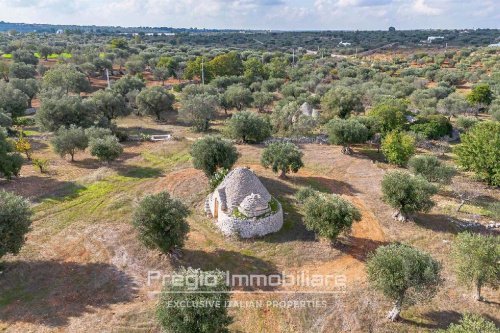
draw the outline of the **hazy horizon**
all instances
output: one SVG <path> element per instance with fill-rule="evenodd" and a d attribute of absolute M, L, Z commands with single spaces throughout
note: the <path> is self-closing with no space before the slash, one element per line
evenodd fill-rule
<path fill-rule="evenodd" d="M 112 0 L 103 3 L 97 0 L 39 0 L 0 0 L 0 20 L 10 22 L 71 25 L 88 25 L 134 27 L 144 26 L 151 27 L 162 27 L 212 29 L 233 29 L 299 31 L 338 30 L 386 30 L 390 25 L 399 30 L 432 29 L 447 29 L 500 28 L 500 11 L 495 11 L 496 6 L 500 5 L 497 0 L 480 0 L 473 2 L 453 0 L 309 0 L 305 1 L 291 0 L 217 0 L 200 1 L 188 0 L 182 1 L 162 0 L 128 0 L 124 1 Z"/>

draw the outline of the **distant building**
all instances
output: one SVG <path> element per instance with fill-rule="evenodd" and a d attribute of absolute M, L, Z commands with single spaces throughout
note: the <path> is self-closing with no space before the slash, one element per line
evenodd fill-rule
<path fill-rule="evenodd" d="M 435 41 L 442 40 L 444 40 L 444 37 L 442 36 L 429 36 L 427 40 L 427 43 L 431 43 Z"/>
<path fill-rule="evenodd" d="M 64 32 L 64 30 L 60 29 L 59 28 L 56 32 L 56 34 L 63 34 Z"/>
<path fill-rule="evenodd" d="M 338 46 L 346 47 L 347 46 L 351 46 L 351 43 L 350 42 L 346 42 L 340 41 L 342 42 L 339 42 Z"/>
<path fill-rule="evenodd" d="M 499 42 L 495 44 L 489 44 L 488 47 L 500 47 L 500 42 Z"/>

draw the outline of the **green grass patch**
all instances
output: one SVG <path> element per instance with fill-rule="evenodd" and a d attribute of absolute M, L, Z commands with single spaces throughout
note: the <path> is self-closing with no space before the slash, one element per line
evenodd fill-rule
<path fill-rule="evenodd" d="M 142 155 L 145 160 L 152 164 L 153 167 L 159 167 L 166 168 L 171 167 L 177 164 L 188 162 L 190 161 L 191 157 L 187 150 L 181 150 L 183 151 L 171 152 L 166 152 L 166 151 L 158 153 L 150 152 L 144 152 Z"/>
<path fill-rule="evenodd" d="M 20 283 L 14 287 L 4 290 L 0 295 L 0 308 L 7 306 L 12 303 L 20 301 L 23 302 L 28 302 L 34 299 L 33 293 L 26 290 L 22 287 Z"/>
<path fill-rule="evenodd" d="M 13 55 L 12 57 L 12 54 L 2 54 L 2 58 L 7 59 L 12 59 Z"/>

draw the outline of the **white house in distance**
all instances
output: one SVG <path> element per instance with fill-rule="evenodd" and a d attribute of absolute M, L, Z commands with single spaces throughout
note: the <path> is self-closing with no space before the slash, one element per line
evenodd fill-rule
<path fill-rule="evenodd" d="M 350 42 L 346 42 L 340 41 L 338 45 L 339 46 L 345 47 L 350 46 L 351 46 L 351 43 Z"/>
<path fill-rule="evenodd" d="M 205 205 L 205 210 L 208 215 L 216 219 L 216 224 L 223 234 L 227 236 L 234 235 L 243 238 L 250 238 L 263 236 L 267 234 L 279 231 L 283 225 L 283 212 L 281 204 L 274 198 L 270 194 L 252 170 L 239 167 L 229 172 L 219 186 L 207 197 Z"/>
<path fill-rule="evenodd" d="M 429 36 L 427 40 L 427 43 L 431 43 L 435 41 L 442 40 L 444 40 L 444 37 L 442 36 Z"/>

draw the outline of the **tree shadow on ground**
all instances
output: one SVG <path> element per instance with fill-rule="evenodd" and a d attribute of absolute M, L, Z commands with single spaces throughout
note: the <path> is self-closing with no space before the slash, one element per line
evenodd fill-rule
<path fill-rule="evenodd" d="M 369 239 L 362 238 L 351 236 L 346 236 L 341 238 L 336 242 L 332 244 L 333 248 L 343 252 L 362 262 L 366 262 L 369 255 L 373 252 L 380 246 L 384 246 L 389 244 L 389 242 L 380 241 Z"/>
<path fill-rule="evenodd" d="M 317 176 L 311 177 L 297 177 L 292 178 L 292 182 L 300 186 L 305 187 L 310 187 L 321 192 L 337 194 L 355 194 L 360 192 L 350 184 L 345 182 L 329 178 L 321 177 Z"/>
<path fill-rule="evenodd" d="M 120 127 L 120 131 L 121 130 L 125 131 L 128 135 L 137 135 L 141 134 L 150 135 L 164 135 L 171 134 L 171 131 L 168 131 L 159 129 L 135 126 L 136 127 Z"/>
<path fill-rule="evenodd" d="M 263 237 L 262 240 L 272 243 L 285 243 L 291 241 L 316 241 L 315 233 L 306 229 L 306 228 L 302 221 L 302 216 L 297 209 L 296 201 L 292 199 L 296 191 L 296 189 L 290 186 L 287 182 L 265 177 L 259 177 L 263 184 L 269 191 L 282 205 L 284 217 L 284 223 L 282 229 L 275 233 Z"/>
<path fill-rule="evenodd" d="M 181 258 L 174 263 L 176 268 L 183 267 L 190 267 L 203 270 L 220 270 L 223 272 L 229 272 L 231 276 L 237 274 L 242 275 L 263 275 L 267 276 L 276 274 L 281 275 L 276 266 L 272 263 L 256 257 L 239 253 L 241 252 L 230 251 L 219 248 L 212 252 L 196 250 L 183 250 Z M 236 284 L 231 287 L 238 290 L 271 290 L 275 288 L 269 286 L 261 285 L 259 286 L 255 284 L 251 285 Z"/>
<path fill-rule="evenodd" d="M 406 324 L 416 327 L 434 330 L 447 328 L 450 324 L 454 323 L 458 323 L 462 318 L 462 314 L 456 311 L 450 310 L 446 310 L 442 311 L 432 311 L 424 313 L 422 316 L 427 322 L 419 322 L 414 320 L 401 318 L 401 321 Z"/>
<path fill-rule="evenodd" d="M 414 222 L 419 226 L 436 232 L 456 234 L 461 231 L 457 224 L 456 224 L 451 221 L 449 216 L 440 214 L 423 214 L 419 213 L 414 215 L 413 218 Z"/>
<path fill-rule="evenodd" d="M 84 187 L 82 186 L 70 181 L 59 181 L 56 179 L 51 177 L 37 176 L 27 176 L 18 178 L 11 181 L 4 180 L 0 180 L 0 188 L 9 191 L 27 198 L 36 203 L 40 202 L 44 199 L 56 196 L 65 196 L 73 193 L 77 190 Z"/>
<path fill-rule="evenodd" d="M 0 320 L 8 322 L 26 322 L 54 327 L 60 327 L 68 324 L 70 318 L 93 312 L 95 308 L 107 308 L 113 304 L 131 301 L 137 293 L 136 286 L 131 277 L 118 270 L 116 266 L 103 263 L 95 263 L 83 264 L 70 262 L 48 261 L 33 261 L 31 262 L 11 262 L 4 264 L 2 277 L 0 281 Z"/>
<path fill-rule="evenodd" d="M 135 166 L 128 166 L 125 168 L 120 168 L 117 170 L 120 175 L 127 177 L 141 179 L 154 178 L 158 178 L 163 176 L 164 174 L 162 169 L 158 168 L 149 167 Z"/>

